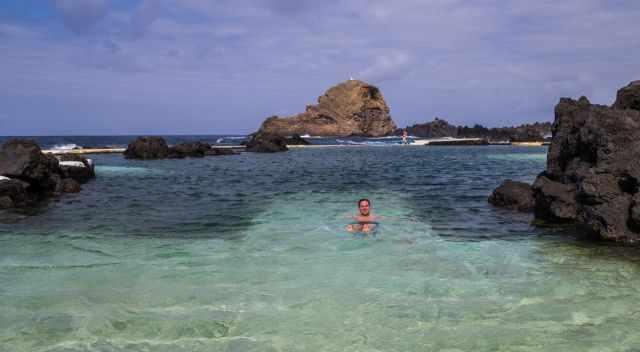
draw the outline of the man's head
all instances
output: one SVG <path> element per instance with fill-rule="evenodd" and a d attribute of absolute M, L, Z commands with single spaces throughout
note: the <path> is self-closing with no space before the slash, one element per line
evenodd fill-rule
<path fill-rule="evenodd" d="M 371 203 L 368 199 L 364 198 L 366 199 L 360 199 L 358 202 L 358 206 L 360 214 L 364 216 L 368 216 L 370 213 L 370 207 Z"/>

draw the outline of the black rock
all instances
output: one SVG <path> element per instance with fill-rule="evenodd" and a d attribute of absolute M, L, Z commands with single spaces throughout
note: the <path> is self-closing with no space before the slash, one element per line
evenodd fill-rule
<path fill-rule="evenodd" d="M 0 175 L 23 180 L 38 188 L 50 189 L 48 179 L 53 174 L 59 173 L 59 166 L 58 161 L 54 156 L 42 153 L 40 148 L 36 142 L 32 140 L 13 139 L 4 143 L 0 149 Z"/>
<path fill-rule="evenodd" d="M 299 135 L 297 134 L 295 134 L 290 137 L 286 139 L 286 144 L 289 145 L 309 145 L 312 144 L 308 141 L 304 139 Z"/>
<path fill-rule="evenodd" d="M 199 142 L 187 143 L 181 143 L 169 148 L 169 153 L 168 157 L 171 158 L 200 157 L 204 157 L 211 148 L 211 146 L 207 143 L 202 142 L 198 141 Z"/>
<path fill-rule="evenodd" d="M 160 137 L 140 137 L 130 143 L 124 153 L 125 158 L 130 159 L 160 159 L 167 158 L 170 152 L 169 148 L 165 140 Z"/>
<path fill-rule="evenodd" d="M 210 148 L 212 149 L 206 151 L 204 155 L 211 156 L 229 155 L 233 155 L 240 154 L 231 148 Z"/>
<path fill-rule="evenodd" d="M 28 202 L 29 198 L 27 191 L 29 184 L 25 182 L 14 179 L 0 179 L 0 209 L 12 208 L 12 207 L 25 205 Z"/>
<path fill-rule="evenodd" d="M 638 86 L 635 82 L 618 92 L 618 98 L 613 107 L 593 105 L 584 96 L 577 100 L 562 98 L 555 109 L 555 121 L 553 125 L 553 137 L 548 153 L 546 172 L 540 175 L 533 185 L 536 195 L 536 218 L 547 221 L 556 222 L 574 221 L 578 225 L 589 230 L 601 238 L 629 243 L 640 243 L 640 210 L 638 206 L 640 182 L 640 112 L 633 109 Z"/>
<path fill-rule="evenodd" d="M 492 195 L 488 198 L 488 202 L 496 206 L 524 212 L 532 211 L 534 209 L 535 201 L 533 190 L 529 184 L 510 180 L 506 180 L 497 188 L 493 191 Z"/>
<path fill-rule="evenodd" d="M 268 153 L 288 151 L 286 138 L 280 136 L 259 132 L 252 135 L 246 143 L 246 151 L 251 152 Z"/>
<path fill-rule="evenodd" d="M 81 183 L 84 183 L 91 179 L 95 177 L 95 171 L 93 163 L 88 159 L 81 155 L 75 154 L 62 154 L 57 156 L 60 162 L 61 176 L 63 178 L 70 178 L 75 180 Z M 70 165 L 65 162 L 70 162 L 81 163 L 83 166 Z"/>

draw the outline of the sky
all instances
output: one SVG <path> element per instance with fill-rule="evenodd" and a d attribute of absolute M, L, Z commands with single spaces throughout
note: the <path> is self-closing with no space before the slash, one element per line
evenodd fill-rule
<path fill-rule="evenodd" d="M 538 121 L 553 121 L 553 110 L 560 97 L 587 97 L 594 103 L 611 105 L 617 89 L 640 77 L 640 0 L 472 0 L 2 0 L 0 4 L 0 135 L 213 134 L 244 134 L 256 131 L 265 118 L 273 115 L 288 116 L 302 112 L 330 87 L 352 77 L 378 86 L 391 110 L 392 117 L 399 127 L 426 122 L 438 117 L 458 125 L 509 126 Z"/>

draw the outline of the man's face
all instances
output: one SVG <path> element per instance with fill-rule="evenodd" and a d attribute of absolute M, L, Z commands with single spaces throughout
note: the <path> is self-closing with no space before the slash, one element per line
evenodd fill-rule
<path fill-rule="evenodd" d="M 365 201 L 363 201 L 359 203 L 359 208 L 360 214 L 364 216 L 368 216 L 370 211 L 370 206 L 369 202 Z"/>

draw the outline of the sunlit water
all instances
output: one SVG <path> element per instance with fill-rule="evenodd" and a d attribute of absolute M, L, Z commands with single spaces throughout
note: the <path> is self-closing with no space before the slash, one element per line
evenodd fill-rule
<path fill-rule="evenodd" d="M 563 233 L 530 227 L 531 216 L 494 208 L 485 201 L 491 190 L 506 178 L 530 181 L 545 167 L 546 148 L 484 147 L 384 147 L 301 149 L 274 155 L 249 154 L 181 160 L 127 161 L 116 155 L 96 155 L 97 178 L 84 186 L 81 194 L 65 196 L 34 215 L 5 214 L 0 230 L 0 351 L 561 351 L 638 351 L 640 320 L 640 256 L 636 249 L 586 242 L 570 231 Z M 373 236 L 351 235 L 343 230 L 360 197 L 371 198 L 374 212 L 387 216 Z"/>

